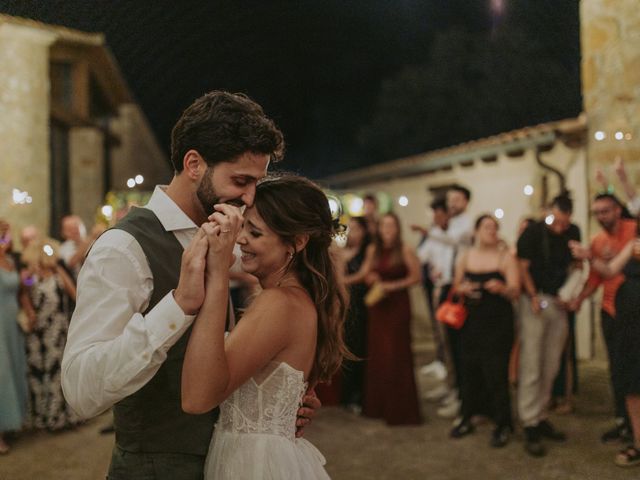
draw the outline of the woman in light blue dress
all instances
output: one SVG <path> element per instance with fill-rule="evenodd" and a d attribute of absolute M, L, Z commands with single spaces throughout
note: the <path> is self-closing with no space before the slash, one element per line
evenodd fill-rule
<path fill-rule="evenodd" d="M 18 311 L 18 304 L 19 276 L 15 263 L 10 255 L 11 245 L 11 239 L 8 224 L 0 219 L 0 454 L 8 453 L 9 447 L 4 438 L 4 432 L 18 430 L 22 427 L 27 411 L 27 396 L 26 361 L 24 338 L 17 321 Z"/>

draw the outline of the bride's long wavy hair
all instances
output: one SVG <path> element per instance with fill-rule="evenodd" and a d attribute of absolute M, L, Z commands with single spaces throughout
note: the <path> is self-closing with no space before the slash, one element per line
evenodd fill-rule
<path fill-rule="evenodd" d="M 310 383 L 329 381 L 334 373 L 339 369 L 344 357 L 352 357 L 345 345 L 343 335 L 345 319 L 349 304 L 347 291 L 336 270 L 330 247 L 338 224 L 332 218 L 327 197 L 317 185 L 306 178 L 290 174 L 284 174 L 265 178 L 257 185 L 255 206 L 260 216 L 272 231 L 278 235 L 284 243 L 295 247 L 295 237 L 301 235 L 308 235 L 309 241 L 302 250 L 296 251 L 286 270 L 295 272 L 316 306 L 318 317 L 318 328 L 316 349 L 314 363 L 310 376 Z"/>

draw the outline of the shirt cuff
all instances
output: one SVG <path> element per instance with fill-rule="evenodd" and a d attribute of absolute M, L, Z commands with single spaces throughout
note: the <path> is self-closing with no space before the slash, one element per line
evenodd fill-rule
<path fill-rule="evenodd" d="M 186 315 L 176 302 L 173 295 L 173 290 L 170 290 L 153 308 L 145 317 L 145 322 L 149 335 L 150 341 L 154 350 L 161 350 L 165 352 L 174 345 L 195 320 L 196 315 Z"/>

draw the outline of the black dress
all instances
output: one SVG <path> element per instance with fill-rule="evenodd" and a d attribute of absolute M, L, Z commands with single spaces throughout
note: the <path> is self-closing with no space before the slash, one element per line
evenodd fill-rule
<path fill-rule="evenodd" d="M 465 303 L 468 313 L 465 323 L 460 332 L 460 338 L 462 378 L 461 393 L 462 404 L 461 411 L 463 418 L 470 419 L 473 415 L 486 413 L 488 406 L 497 426 L 512 426 L 508 376 L 508 364 L 514 337 L 514 316 L 511 302 L 502 296 L 480 289 L 478 298 L 466 298 Z M 465 276 L 469 281 L 482 284 L 491 279 L 505 280 L 502 274 L 497 271 L 480 273 L 466 272 Z"/>
<path fill-rule="evenodd" d="M 345 340 L 350 352 L 362 360 L 356 361 L 345 360 L 343 368 L 341 403 L 345 405 L 353 404 L 362 406 L 365 362 L 367 351 L 366 345 L 367 311 L 364 301 L 367 289 L 366 283 L 358 283 L 350 286 L 350 305 L 348 314 L 345 324 Z M 347 264 L 347 274 L 353 274 L 360 270 L 365 256 L 365 252 L 363 248 L 359 253 L 354 256 Z"/>
<path fill-rule="evenodd" d="M 616 318 L 619 322 L 623 333 L 619 336 L 620 342 L 617 351 L 620 361 L 618 362 L 619 373 L 625 395 L 635 395 L 640 394 L 640 261 L 632 258 L 624 268 L 625 281 L 617 291 L 615 304 L 616 308 Z"/>

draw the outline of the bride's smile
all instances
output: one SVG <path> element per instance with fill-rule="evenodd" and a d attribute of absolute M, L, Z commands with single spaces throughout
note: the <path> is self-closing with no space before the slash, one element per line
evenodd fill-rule
<path fill-rule="evenodd" d="M 240 245 L 242 266 L 243 270 L 257 277 L 265 287 L 274 282 L 270 281 L 270 276 L 277 282 L 289 263 L 294 247 L 284 243 L 281 237 L 271 230 L 260 216 L 256 208 L 252 207 L 245 211 L 245 218 L 243 227 L 236 241 Z"/>

